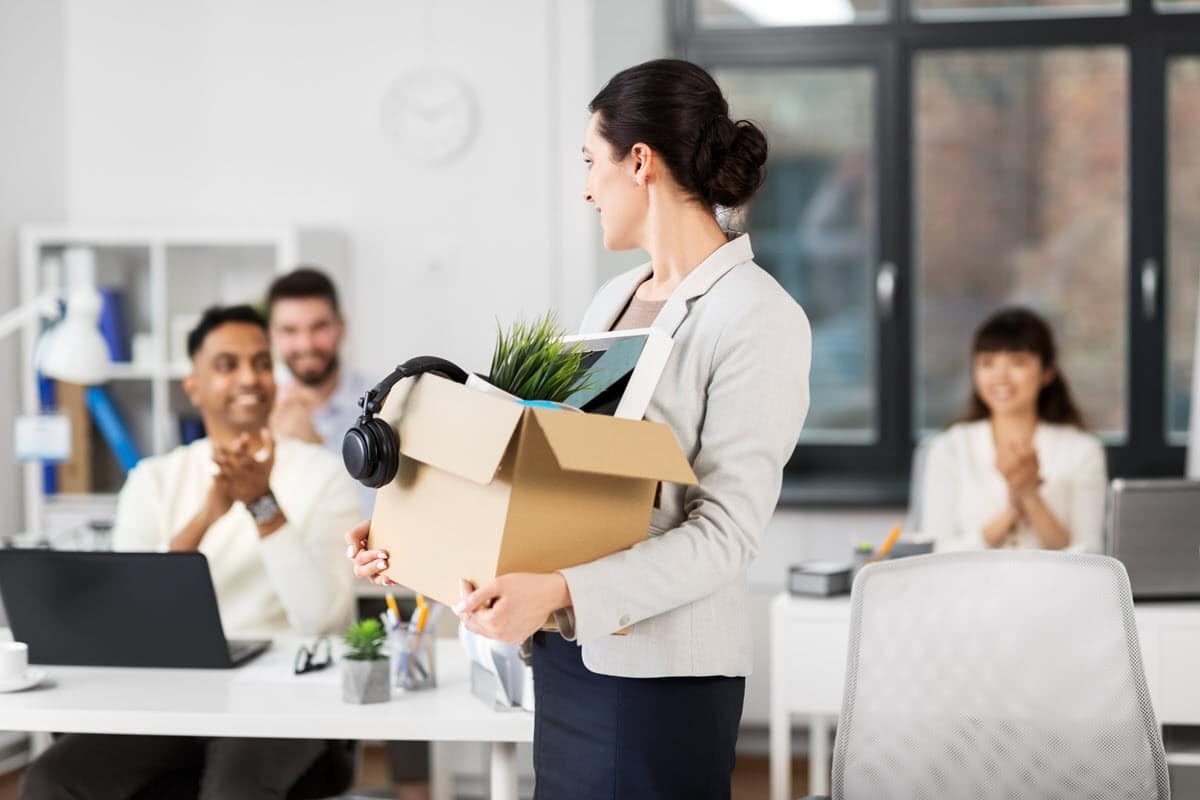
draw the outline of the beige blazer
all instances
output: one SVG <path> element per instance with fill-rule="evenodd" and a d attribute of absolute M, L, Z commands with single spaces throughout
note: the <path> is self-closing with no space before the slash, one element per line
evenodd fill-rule
<path fill-rule="evenodd" d="M 583 661 L 592 672 L 627 677 L 750 675 L 752 662 L 746 569 L 758 552 L 760 539 L 778 501 L 783 468 L 794 449 L 809 406 L 810 326 L 802 309 L 772 277 L 753 262 L 749 238 L 743 234 L 722 246 L 687 276 L 661 310 L 653 325 L 675 338 L 674 346 L 645 418 L 666 423 L 674 431 L 700 482 L 695 487 L 665 484 L 645 541 L 626 551 L 562 571 L 569 585 L 574 607 L 575 638 L 583 648 Z M 616 277 L 601 288 L 585 314 L 581 332 L 609 330 L 637 288 L 652 272 L 649 263 Z M 629 635 L 609 635 L 628 626 Z"/>

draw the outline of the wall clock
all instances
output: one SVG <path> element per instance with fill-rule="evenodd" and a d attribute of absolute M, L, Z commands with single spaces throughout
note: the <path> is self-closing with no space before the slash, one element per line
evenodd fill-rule
<path fill-rule="evenodd" d="M 389 87 L 381 103 L 381 126 L 385 137 L 398 155 L 413 164 L 436 166 L 451 163 L 466 151 L 475 137 L 479 121 L 479 107 L 476 94 L 469 84 L 457 75 L 447 71 L 421 71 L 402 74 Z"/>

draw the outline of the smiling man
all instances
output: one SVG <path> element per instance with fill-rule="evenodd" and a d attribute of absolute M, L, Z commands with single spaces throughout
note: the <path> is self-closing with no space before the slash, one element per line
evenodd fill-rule
<path fill-rule="evenodd" d="M 353 600 L 352 580 L 342 563 L 342 535 L 360 516 L 356 491 L 339 460 L 318 446 L 272 435 L 266 427 L 276 393 L 265 320 L 249 306 L 208 309 L 187 340 L 193 368 L 182 387 L 203 418 L 208 437 L 139 463 L 120 492 L 113 544 L 119 550 L 200 551 L 208 558 L 223 625 L 229 634 L 274 636 L 298 633 L 308 636 L 336 631 L 349 619 Z M 20 797 L 39 800 L 130 797 L 168 772 L 194 765 L 203 769 L 200 796 L 203 800 L 282 797 L 319 757 L 332 749 L 330 743 L 289 739 L 215 739 L 70 734 L 62 737 L 26 771 Z"/>
<path fill-rule="evenodd" d="M 347 368 L 339 355 L 346 331 L 335 286 L 328 276 L 313 267 L 304 266 L 278 277 L 268 289 L 267 306 L 271 346 L 289 371 L 271 418 L 271 427 L 275 433 L 319 444 L 340 455 L 343 433 L 353 425 L 360 412 L 358 400 L 373 384 Z"/>

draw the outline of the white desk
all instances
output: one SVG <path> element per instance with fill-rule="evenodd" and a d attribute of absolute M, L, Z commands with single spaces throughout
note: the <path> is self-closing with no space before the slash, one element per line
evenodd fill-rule
<path fill-rule="evenodd" d="M 828 599 L 792 597 L 784 591 L 771 602 L 771 682 L 770 743 L 771 800 L 792 800 L 790 774 L 792 718 L 804 716 L 809 724 L 809 785 L 811 794 L 829 794 L 831 734 L 841 710 L 845 668 L 848 656 L 850 613 L 849 595 Z M 1138 603 L 1135 612 L 1148 686 L 1159 724 L 1200 725 L 1200 603 Z"/>
<path fill-rule="evenodd" d="M 0 694 L 0 718 L 5 729 L 54 732 L 384 740 L 483 741 L 491 743 L 491 797 L 495 800 L 517 800 L 516 743 L 533 741 L 533 717 L 527 711 L 497 712 L 469 693 L 469 662 L 457 640 L 439 640 L 437 652 L 438 689 L 399 695 L 390 702 L 370 705 L 346 704 L 341 698 L 338 665 L 316 673 L 294 677 L 291 669 L 298 641 L 277 643 L 268 652 L 241 668 L 230 670 L 168 670 L 66 667 L 47 667 L 53 686 L 20 693 Z"/>

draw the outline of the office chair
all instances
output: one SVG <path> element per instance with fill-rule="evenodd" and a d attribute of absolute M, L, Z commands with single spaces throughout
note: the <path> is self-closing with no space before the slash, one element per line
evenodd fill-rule
<path fill-rule="evenodd" d="M 872 565 L 860 571 L 853 588 L 850 642 L 843 706 L 837 731 L 832 777 L 833 800 L 945 800 L 1076 799 L 1170 800 L 1168 777 L 1161 735 L 1146 687 L 1127 574 L 1120 562 L 1104 556 L 1038 551 L 1005 551 L 928 555 Z"/>

